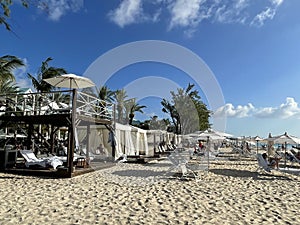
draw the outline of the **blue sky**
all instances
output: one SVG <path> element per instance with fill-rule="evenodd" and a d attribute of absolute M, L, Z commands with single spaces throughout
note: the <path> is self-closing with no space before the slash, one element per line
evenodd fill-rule
<path fill-rule="evenodd" d="M 26 72 L 35 74 L 42 61 L 49 57 L 54 58 L 50 65 L 65 68 L 68 72 L 83 75 L 92 63 L 104 54 L 119 46 L 137 41 L 150 40 L 159 40 L 177 44 L 191 51 L 200 57 L 211 70 L 219 84 L 224 97 L 224 104 L 215 110 L 213 122 L 219 117 L 227 117 L 226 131 L 236 135 L 267 136 L 270 131 L 273 135 L 287 132 L 300 137 L 300 107 L 298 103 L 300 99 L 299 89 L 300 79 L 300 29 L 299 16 L 300 1 L 296 0 L 183 0 L 125 0 L 95 1 L 73 0 L 45 0 L 48 4 L 47 11 L 32 7 L 26 9 L 15 3 L 13 7 L 10 21 L 14 33 L 7 32 L 4 27 L 0 27 L 1 48 L 0 55 L 8 54 L 18 56 L 26 61 L 27 66 L 16 73 L 20 86 L 27 87 L 31 85 L 26 78 Z M 187 73 L 168 65 L 147 62 L 130 65 L 113 74 L 106 84 L 112 89 L 119 89 L 140 78 L 151 76 L 156 76 L 174 82 L 180 87 L 186 87 L 189 82 L 193 82 Z M 138 117 L 145 120 L 155 114 L 163 117 L 159 103 L 159 95 L 141 99 L 140 103 L 148 106 L 144 114 Z M 206 94 L 197 84 L 204 101 L 210 109 Z M 161 82 L 162 87 L 154 85 L 153 90 L 158 92 L 164 87 Z M 146 87 L 140 86 L 140 93 Z M 101 76 L 101 67 L 99 72 L 96 76 Z"/>

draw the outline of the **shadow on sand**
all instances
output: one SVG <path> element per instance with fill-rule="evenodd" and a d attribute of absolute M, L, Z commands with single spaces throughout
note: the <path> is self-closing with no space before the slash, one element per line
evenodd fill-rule
<path fill-rule="evenodd" d="M 161 176 L 165 174 L 165 172 L 164 171 L 160 171 L 144 170 L 132 170 L 132 169 L 130 170 L 116 171 L 112 173 L 112 174 L 120 176 L 133 177 L 145 177 L 143 178 L 150 177 Z"/>
<path fill-rule="evenodd" d="M 235 177 L 246 178 L 251 178 L 251 177 L 255 180 L 293 180 L 285 176 L 272 174 L 273 173 L 262 173 L 245 170 L 224 169 L 211 169 L 210 172 L 211 172 L 218 175 Z"/>

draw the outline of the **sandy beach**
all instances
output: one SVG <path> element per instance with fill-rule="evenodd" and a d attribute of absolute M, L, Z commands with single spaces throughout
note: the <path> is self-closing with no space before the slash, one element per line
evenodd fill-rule
<path fill-rule="evenodd" d="M 300 176 L 274 171 L 270 174 L 257 173 L 257 162 L 253 159 L 249 158 L 231 157 L 231 161 L 224 157 L 211 162 L 209 173 L 199 171 L 199 181 L 192 178 L 182 180 L 170 173 L 165 173 L 171 165 L 167 160 L 155 161 L 146 165 L 128 164 L 123 164 L 69 179 L 55 179 L 15 175 L 0 173 L 0 224 L 122 224 L 256 224 L 300 224 L 299 210 Z"/>

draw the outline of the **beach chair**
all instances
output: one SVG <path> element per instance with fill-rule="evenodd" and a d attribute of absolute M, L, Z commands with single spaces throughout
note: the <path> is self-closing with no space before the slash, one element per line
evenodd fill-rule
<path fill-rule="evenodd" d="M 295 154 L 291 151 L 288 152 L 289 155 L 290 156 L 286 158 L 292 163 L 292 166 L 295 162 L 296 163 L 300 164 L 300 160 L 295 156 Z"/>
<path fill-rule="evenodd" d="M 272 168 L 269 166 L 267 161 L 263 158 L 262 154 L 259 153 L 256 155 L 258 163 L 258 167 L 257 171 L 262 170 L 267 172 L 271 172 Z"/>
<path fill-rule="evenodd" d="M 118 163 L 119 164 L 121 164 L 127 162 L 127 156 L 128 155 L 124 154 L 119 158 Z"/>
<path fill-rule="evenodd" d="M 190 159 L 190 152 L 188 151 L 176 151 L 174 152 L 168 156 L 168 160 L 172 163 L 172 166 L 168 169 L 166 173 L 168 173 L 174 170 L 176 171 L 180 171 L 182 175 L 181 178 L 187 177 L 190 173 L 194 176 L 195 179 L 197 179 L 197 175 L 195 173 L 188 165 L 188 163 Z"/>
<path fill-rule="evenodd" d="M 25 160 L 25 165 L 27 168 L 31 166 L 39 166 L 45 168 L 49 167 L 50 166 L 54 168 L 55 169 L 59 166 L 63 165 L 63 163 L 59 158 L 55 156 L 47 158 L 39 159 L 36 156 L 32 151 L 33 150 L 20 150 L 20 153 Z"/>
<path fill-rule="evenodd" d="M 240 156 L 247 157 L 255 157 L 255 154 L 251 153 L 251 151 L 246 149 L 242 149 L 242 148 L 241 148 L 238 147 L 234 148 L 232 152 L 234 153 L 238 153 Z"/>
<path fill-rule="evenodd" d="M 68 154 L 67 149 L 65 146 L 64 149 L 63 147 L 61 151 L 62 153 L 62 154 L 58 156 L 55 156 L 64 162 L 67 162 L 67 156 Z M 81 156 L 80 154 L 79 154 L 74 151 L 73 156 L 73 162 L 75 162 L 75 164 L 78 160 L 78 158 L 86 158 L 86 155 L 85 157 L 86 151 L 84 155 L 84 151 Z M 90 157 L 92 157 L 91 154 Z M 94 158 L 90 159 L 91 160 Z"/>
<path fill-rule="evenodd" d="M 209 160 L 211 159 L 207 157 L 210 157 L 206 154 L 202 155 L 197 158 L 198 163 L 197 164 L 197 169 L 203 171 L 209 171 Z"/>

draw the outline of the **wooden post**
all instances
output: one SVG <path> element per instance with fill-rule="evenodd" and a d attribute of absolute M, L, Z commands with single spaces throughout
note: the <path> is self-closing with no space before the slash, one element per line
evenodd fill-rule
<path fill-rule="evenodd" d="M 208 166 L 208 170 L 209 172 L 210 162 L 210 157 L 209 159 L 210 155 L 210 148 L 211 146 L 210 143 L 211 145 L 210 141 L 209 136 L 207 136 L 207 155 L 208 153 L 207 158 Z"/>
<path fill-rule="evenodd" d="M 70 124 L 68 131 L 68 138 L 67 155 L 67 159 L 68 173 L 70 178 L 72 176 L 73 168 L 73 160 L 71 155 L 72 149 L 74 145 L 74 137 L 72 129 L 72 125 Z"/>
<path fill-rule="evenodd" d="M 87 135 L 86 140 L 87 138 L 86 152 L 87 164 L 90 164 L 90 159 L 89 155 L 90 149 L 90 124 L 88 124 L 87 127 Z"/>
<path fill-rule="evenodd" d="M 156 142 L 156 134 L 154 131 L 153 135 L 154 135 L 153 140 L 153 144 L 154 146 L 153 145 L 154 155 L 157 153 Z"/>
<path fill-rule="evenodd" d="M 113 130 L 110 132 L 114 132 L 112 133 L 115 134 L 116 128 L 116 106 L 114 103 L 113 108 Z M 112 157 L 115 158 L 116 154 L 116 143 L 115 140 L 113 144 L 112 142 Z M 113 138 L 115 138 L 114 136 Z"/>
<path fill-rule="evenodd" d="M 54 147 L 55 140 L 54 133 L 54 129 L 53 125 L 50 124 L 50 131 L 51 129 L 50 134 L 50 153 L 54 153 L 54 149 L 55 145 Z"/>
<path fill-rule="evenodd" d="M 34 130 L 33 125 L 31 122 L 29 125 L 28 131 L 27 142 L 27 149 L 31 149 L 31 146 L 30 146 L 32 142 L 31 139 L 33 132 L 33 128 Z"/>
<path fill-rule="evenodd" d="M 73 163 L 75 144 L 75 135 L 76 123 L 75 125 L 76 117 L 76 100 L 77 90 L 75 89 L 73 89 L 72 94 L 72 109 L 71 120 L 71 124 L 69 127 L 69 137 L 68 156 L 68 169 L 69 175 L 71 178 L 73 171 Z"/>

